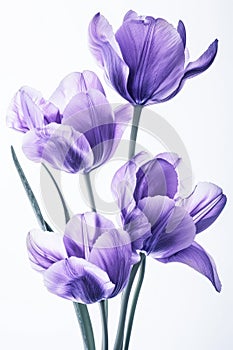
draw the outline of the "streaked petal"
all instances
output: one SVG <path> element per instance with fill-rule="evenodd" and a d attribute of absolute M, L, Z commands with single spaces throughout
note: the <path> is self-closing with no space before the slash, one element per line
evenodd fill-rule
<path fill-rule="evenodd" d="M 188 63 L 188 64 L 185 69 L 184 74 L 177 88 L 170 94 L 166 97 L 161 97 L 160 102 L 164 102 L 167 101 L 175 96 L 182 88 L 186 80 L 195 76 L 202 73 L 210 67 L 214 60 L 216 56 L 218 48 L 218 40 L 216 39 L 209 47 L 196 61 Z"/>
<path fill-rule="evenodd" d="M 73 216 L 67 224 L 65 229 L 64 242 L 68 255 L 69 256 L 76 256 L 76 257 L 88 259 L 90 252 L 99 236 L 107 230 L 115 229 L 112 222 L 101 215 L 93 212 L 89 212 L 84 214 L 80 214 Z"/>
<path fill-rule="evenodd" d="M 115 174 L 112 181 L 111 188 L 114 195 L 117 201 L 119 208 L 124 212 L 133 200 L 134 204 L 135 204 L 133 197 L 134 190 L 136 186 L 136 177 L 137 171 L 140 165 L 144 163 L 148 158 L 148 154 L 145 152 L 141 152 L 138 154 L 129 161 L 124 164 Z"/>
<path fill-rule="evenodd" d="M 99 79 L 95 73 L 91 71 L 86 70 L 81 73 L 77 72 L 74 72 L 66 76 L 60 83 L 58 87 L 52 95 L 49 100 L 55 104 L 59 109 L 61 113 L 63 113 L 67 105 L 71 100 L 74 96 L 81 92 L 86 92 L 91 89 L 96 89 L 105 94 L 104 90 L 101 83 Z"/>
<path fill-rule="evenodd" d="M 178 166 L 181 160 L 181 159 L 176 153 L 172 152 L 165 152 L 161 153 L 157 155 L 156 156 L 157 159 L 162 159 L 168 162 L 169 163 L 175 168 Z"/>
<path fill-rule="evenodd" d="M 35 229 L 30 231 L 27 237 L 27 247 L 30 261 L 33 268 L 39 272 L 44 270 L 50 267 L 54 263 L 67 257 L 67 256 L 62 236 L 53 232 L 45 232 L 41 230 Z"/>
<path fill-rule="evenodd" d="M 187 198 L 182 200 L 182 205 L 190 214 L 192 216 L 197 228 L 197 233 L 201 232 L 210 226 L 217 218 L 220 214 L 224 207 L 226 203 L 226 197 L 223 193 L 221 188 L 211 183 L 206 182 L 202 182 L 197 185 L 194 190 L 192 194 Z"/>
<path fill-rule="evenodd" d="M 183 43 L 184 49 L 186 46 L 186 30 L 184 24 L 181 20 L 179 20 L 177 28 L 178 33 L 179 33 Z"/>
<path fill-rule="evenodd" d="M 201 246 L 194 242 L 191 246 L 169 257 L 162 259 L 157 259 L 163 263 L 174 262 L 180 262 L 188 265 L 208 278 L 211 282 L 217 291 L 220 292 L 221 290 L 221 283 L 219 279 L 215 264 L 211 256 L 205 252 L 205 251 Z"/>
<path fill-rule="evenodd" d="M 151 225 L 151 232 L 152 234 L 144 243 L 143 249 L 154 258 L 159 258 L 169 256 L 180 250 L 185 248 L 192 244 L 195 236 L 195 226 L 191 217 L 183 208 L 175 207 L 175 202 L 167 197 L 159 196 L 151 197 L 145 198 L 139 202 L 139 207 L 147 217 Z"/>
<path fill-rule="evenodd" d="M 60 121 L 60 116 L 59 111 L 52 103 L 45 101 L 40 92 L 36 90 L 26 86 L 24 86 L 17 92 L 11 102 L 7 112 L 7 125 L 10 127 L 23 132 L 26 132 L 31 129 L 36 128 L 41 128 L 45 125 L 53 121 L 58 122 Z"/>
<path fill-rule="evenodd" d="M 99 125 L 109 124 L 114 122 L 114 116 L 113 111 L 109 103 L 106 98 L 101 92 L 97 90 L 92 89 L 87 92 L 80 93 L 74 96 L 68 104 L 65 109 L 63 115 L 63 124 L 72 126 L 76 130 L 82 133 L 84 133 Z"/>
<path fill-rule="evenodd" d="M 129 234 L 125 231 L 121 230 L 111 229 L 104 232 L 97 240 L 90 254 L 89 261 L 98 266 L 103 270 L 106 271 L 111 281 L 114 283 L 115 287 L 111 295 L 113 297 L 120 293 L 125 286 L 128 280 L 130 274 L 132 262 L 132 254 L 130 238 Z"/>
<path fill-rule="evenodd" d="M 127 90 L 127 81 L 129 72 L 129 68 L 123 60 L 121 54 L 119 46 L 116 41 L 112 28 L 104 16 L 103 16 L 98 13 L 93 18 L 89 26 L 89 38 L 90 48 L 98 63 L 105 69 L 105 73 L 108 79 L 112 85 L 124 98 L 130 102 L 133 102 Z"/>
<path fill-rule="evenodd" d="M 54 263 L 49 269 L 44 272 L 44 281 L 45 285 L 49 291 L 61 297 L 71 300 L 87 304 L 97 302 L 106 298 L 112 293 L 114 287 L 105 271 L 102 270 L 96 266 L 85 260 L 73 257 Z"/>
<path fill-rule="evenodd" d="M 46 161 L 55 168 L 61 170 L 71 173 L 73 173 L 90 168 L 93 161 L 93 155 L 89 144 L 84 135 L 79 133 L 72 128 L 68 126 L 52 123 L 40 130 L 35 129 L 30 131 L 24 136 L 23 145 L 23 150 L 26 156 L 31 160 L 38 162 Z"/>
<path fill-rule="evenodd" d="M 137 202 L 145 197 L 150 196 L 154 196 L 158 195 L 167 196 L 173 198 L 177 192 L 178 182 L 178 178 L 177 173 L 173 165 L 160 157 L 161 158 L 156 157 L 143 165 L 138 169 L 137 176 L 137 183 L 135 188 L 134 197 Z"/>
<path fill-rule="evenodd" d="M 155 91 L 162 90 L 170 90 L 175 88 L 182 77 L 184 64 L 184 49 L 182 40 L 179 34 L 175 28 L 163 19 L 155 19 L 152 17 L 144 17 L 139 16 L 136 18 L 135 13 L 131 13 L 130 18 L 128 17 L 116 33 L 116 39 L 119 44 L 123 57 L 130 70 L 128 81 L 128 88 L 129 94 L 133 97 L 135 104 L 146 104 Z"/>

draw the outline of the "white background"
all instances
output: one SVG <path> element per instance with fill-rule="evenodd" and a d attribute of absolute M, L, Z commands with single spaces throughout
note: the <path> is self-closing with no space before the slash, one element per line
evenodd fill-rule
<path fill-rule="evenodd" d="M 214 225 L 197 239 L 215 259 L 223 286 L 222 292 L 218 294 L 207 279 L 188 267 L 177 264 L 164 265 L 149 259 L 144 283 L 133 331 L 131 349 L 190 350 L 229 350 L 233 348 L 233 285 L 232 278 L 233 274 L 232 192 L 232 63 L 233 59 L 232 42 L 232 8 L 230 0 L 201 0 L 193 1 L 175 0 L 113 1 L 43 0 L 39 1 L 19 0 L 8 0 L 0 4 L 0 160 L 0 198 L 1 203 L 0 266 L 0 348 L 6 350 L 21 349 L 46 350 L 81 349 L 81 336 L 71 303 L 47 292 L 39 275 L 29 266 L 25 244 L 26 234 L 30 228 L 38 226 L 12 163 L 9 148 L 13 144 L 34 190 L 40 201 L 40 166 L 29 162 L 20 151 L 22 135 L 7 129 L 5 125 L 6 109 L 14 93 L 23 85 L 29 85 L 39 90 L 48 98 L 61 79 L 70 72 L 91 69 L 98 73 L 106 89 L 109 100 L 113 103 L 122 102 L 121 98 L 104 83 L 102 71 L 98 69 L 88 49 L 87 38 L 87 26 L 93 15 L 99 11 L 107 17 L 116 30 L 119 26 L 126 11 L 133 9 L 139 13 L 164 18 L 175 25 L 181 18 L 186 26 L 191 59 L 196 59 L 217 36 L 219 40 L 219 50 L 216 60 L 208 71 L 188 82 L 180 93 L 171 101 L 151 108 L 167 119 L 183 140 L 190 157 L 196 181 L 212 181 L 223 188 L 229 199 L 225 210 Z M 112 301 L 111 337 L 113 338 L 119 300 Z M 98 309 L 92 306 L 95 326 L 99 323 Z M 77 188 L 76 202 L 81 201 Z M 71 176 L 74 185 L 77 177 Z M 97 338 L 99 343 L 100 335 L 98 330 Z M 158 148 L 154 153 L 163 150 Z"/>

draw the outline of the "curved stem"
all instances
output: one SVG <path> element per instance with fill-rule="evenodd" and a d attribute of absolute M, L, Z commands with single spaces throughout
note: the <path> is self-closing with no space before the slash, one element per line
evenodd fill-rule
<path fill-rule="evenodd" d="M 126 334 L 125 342 L 124 346 L 124 350 L 128 350 L 130 339 L 132 329 L 134 318 L 135 313 L 138 300 L 142 285 L 144 279 L 146 262 L 146 258 L 145 254 L 141 253 L 141 263 L 139 275 L 137 284 L 132 302 L 129 318 L 128 323 Z"/>
<path fill-rule="evenodd" d="M 90 173 L 86 173 L 84 176 L 85 181 L 87 190 L 88 197 L 90 206 L 92 211 L 95 212 L 96 212 L 96 206 L 93 192 L 91 182 Z"/>
<path fill-rule="evenodd" d="M 138 130 L 139 123 L 142 110 L 143 107 L 139 105 L 135 106 L 134 107 L 134 111 L 132 124 L 130 137 L 130 141 L 128 157 L 130 160 L 135 154 L 136 142 Z"/>
<path fill-rule="evenodd" d="M 122 300 L 121 305 L 120 316 L 116 338 L 115 344 L 114 346 L 114 350 L 121 350 L 123 345 L 123 341 L 125 325 L 127 310 L 129 298 L 134 280 L 141 262 L 139 262 L 133 266 L 130 276 L 129 281 L 125 290 L 122 295 Z"/>
<path fill-rule="evenodd" d="M 78 319 L 82 335 L 85 350 L 95 350 L 95 343 L 94 339 L 92 326 L 88 310 L 86 305 L 81 303 L 73 302 L 77 318 Z"/>
<path fill-rule="evenodd" d="M 106 307 L 105 302 L 104 300 L 99 303 L 100 305 L 101 312 L 102 328 L 103 335 L 102 344 L 102 350 L 108 350 L 108 329 L 107 320 Z"/>

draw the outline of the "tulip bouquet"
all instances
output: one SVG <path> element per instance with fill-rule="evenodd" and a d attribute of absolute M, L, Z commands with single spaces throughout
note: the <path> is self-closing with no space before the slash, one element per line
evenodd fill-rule
<path fill-rule="evenodd" d="M 149 105 L 164 102 L 174 97 L 182 88 L 186 80 L 204 72 L 213 62 L 217 52 L 218 40 L 214 41 L 204 53 L 194 62 L 189 62 L 184 23 L 180 21 L 176 29 L 164 19 L 138 15 L 132 10 L 125 15 L 123 23 L 115 34 L 107 20 L 101 14 L 96 14 L 89 24 L 89 41 L 91 51 L 104 72 L 108 82 L 128 103 L 113 110 L 108 101 L 103 86 L 95 73 L 89 70 L 72 73 L 65 77 L 50 98 L 46 101 L 37 90 L 24 86 L 15 95 L 10 104 L 7 116 L 7 126 L 24 133 L 22 150 L 31 161 L 43 163 L 51 176 L 46 164 L 60 171 L 83 174 L 90 202 L 90 211 L 70 216 L 65 201 L 57 183 L 53 179 L 61 199 L 65 214 L 66 224 L 64 232 L 55 233 L 51 224 L 45 221 L 36 199 L 20 165 L 13 147 L 12 152 L 14 162 L 40 225 L 40 229 L 31 230 L 27 237 L 27 247 L 31 266 L 43 276 L 44 284 L 50 292 L 73 302 L 83 337 L 84 349 L 95 350 L 95 339 L 87 304 L 99 303 L 103 325 L 102 350 L 108 350 L 108 300 L 122 294 L 118 329 L 113 350 L 128 350 L 135 311 L 144 276 L 147 256 L 163 263 L 180 262 L 188 265 L 209 279 L 219 293 L 221 285 L 213 259 L 195 240 L 196 235 L 208 228 L 218 217 L 226 203 L 226 197 L 217 185 L 207 182 L 198 183 L 191 193 L 184 198 L 179 193 L 180 182 L 178 169 L 181 159 L 178 154 L 166 152 L 150 157 L 147 152 L 135 153 L 142 109 Z M 128 160 L 113 176 L 111 188 L 119 210 L 120 224 L 116 224 L 98 212 L 90 175 L 93 170 L 105 164 L 114 154 L 128 125 L 132 125 L 128 150 Z"/>

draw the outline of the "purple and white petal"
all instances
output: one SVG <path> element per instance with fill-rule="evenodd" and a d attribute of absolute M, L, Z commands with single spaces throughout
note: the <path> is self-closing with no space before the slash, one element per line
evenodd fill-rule
<path fill-rule="evenodd" d="M 60 260 L 65 259 L 67 256 L 66 250 L 63 241 L 63 237 L 57 233 L 51 232 L 45 232 L 41 230 L 35 229 L 30 231 L 27 237 L 27 247 L 28 251 L 29 259 L 33 268 L 39 272 L 43 271 L 48 268 L 53 264 Z"/>
<path fill-rule="evenodd" d="M 74 301 L 87 304 L 98 302 L 110 296 L 114 288 L 114 284 L 109 280 L 107 273 L 89 262 L 83 259 L 72 257 L 60 261 L 54 264 L 44 272 L 44 283 L 48 290 L 52 293 L 64 298 Z"/>
<path fill-rule="evenodd" d="M 105 69 L 105 73 L 108 79 L 112 85 L 124 98 L 130 102 L 134 102 L 133 101 L 127 90 L 127 82 L 129 71 L 127 64 L 123 61 L 120 49 L 118 44 L 116 41 L 112 28 L 109 23 L 105 18 L 105 17 L 98 13 L 93 18 L 89 26 L 89 38 L 90 48 L 98 63 Z"/>
<path fill-rule="evenodd" d="M 101 83 L 99 79 L 95 73 L 91 71 L 86 70 L 81 73 L 79 72 L 75 72 L 71 73 L 64 78 L 60 83 L 58 87 L 52 95 L 49 100 L 55 104 L 59 109 L 62 115 L 66 107 L 73 97 L 81 92 L 86 92 L 91 89 L 97 89 L 105 95 L 105 93 Z"/>
<path fill-rule="evenodd" d="M 201 246 L 194 242 L 191 246 L 183 250 L 182 250 L 171 256 L 163 259 L 157 259 L 163 263 L 174 262 L 180 262 L 190 266 L 191 267 L 208 278 L 211 282 L 217 291 L 220 292 L 221 290 L 221 283 L 217 271 L 216 266 L 211 256 L 207 253 L 205 251 Z"/>
<path fill-rule="evenodd" d="M 198 233 L 204 230 L 210 226 L 217 218 L 220 214 L 224 207 L 226 203 L 226 196 L 223 194 L 222 189 L 214 184 L 206 182 L 200 182 L 195 188 L 192 194 L 187 198 L 182 200 L 181 204 L 190 214 L 193 218 L 195 225 L 196 223 L 197 233 Z"/>
<path fill-rule="evenodd" d="M 115 229 L 112 222 L 101 215 L 93 212 L 88 212 L 83 214 L 78 214 L 72 217 L 67 224 L 65 230 L 64 238 L 64 242 L 68 256 L 74 256 L 87 259 L 89 258 L 90 252 L 99 237 L 107 230 Z"/>
<path fill-rule="evenodd" d="M 154 196 L 158 195 L 167 196 L 173 198 L 177 192 L 178 182 L 178 176 L 176 171 L 173 165 L 165 160 L 161 158 L 156 157 L 143 165 L 138 169 L 137 176 L 137 183 L 135 188 L 134 197 L 137 202 L 145 197 L 150 196 Z"/>
<path fill-rule="evenodd" d="M 97 240 L 90 254 L 89 261 L 98 266 L 103 270 L 106 271 L 111 281 L 115 286 L 115 287 L 111 295 L 113 297 L 120 293 L 125 286 L 128 280 L 130 274 L 132 263 L 132 253 L 130 236 L 127 232 L 122 230 L 118 230 L 114 228 L 115 229 L 106 230 Z"/>
<path fill-rule="evenodd" d="M 60 120 L 60 115 L 58 110 L 52 103 L 45 101 L 40 92 L 36 90 L 26 86 L 24 86 L 17 92 L 11 102 L 7 112 L 7 124 L 8 126 L 24 133 L 34 128 L 41 128 L 50 122 L 54 121 L 59 122 Z"/>
<path fill-rule="evenodd" d="M 76 131 L 72 128 L 68 126 L 52 123 L 40 130 L 36 129 L 30 131 L 24 136 L 23 145 L 23 150 L 26 156 L 31 160 L 38 162 L 46 161 L 47 162 L 56 169 L 63 170 L 70 173 L 75 173 L 90 168 L 93 163 L 93 156 L 92 151 L 88 142 L 84 135 Z"/>
<path fill-rule="evenodd" d="M 127 210 L 126 209 L 132 202 L 133 208 L 135 204 L 133 197 L 134 190 L 136 186 L 136 180 L 137 180 L 136 176 L 138 169 L 140 165 L 144 164 L 147 159 L 148 161 L 148 154 L 145 152 L 140 152 L 134 157 L 129 161 L 124 164 L 115 174 L 112 181 L 111 188 L 114 195 L 117 201 L 118 206 L 123 212 Z"/>
<path fill-rule="evenodd" d="M 147 102 L 153 95 L 155 91 L 171 90 L 175 88 L 179 82 L 182 76 L 184 64 L 184 51 L 183 42 L 179 34 L 175 28 L 163 19 L 155 19 L 152 17 L 141 17 L 135 18 L 135 14 L 126 19 L 116 33 L 116 39 L 120 47 L 124 60 L 129 67 L 128 88 L 129 93 L 133 98 L 135 104 L 147 104 Z"/>

